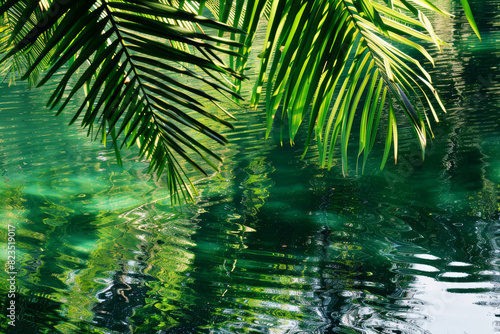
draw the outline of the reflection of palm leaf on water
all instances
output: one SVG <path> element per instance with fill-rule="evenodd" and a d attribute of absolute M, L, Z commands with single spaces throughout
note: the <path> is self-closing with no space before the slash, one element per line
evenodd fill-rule
<path fill-rule="evenodd" d="M 60 314 L 61 310 L 61 303 L 50 299 L 50 296 L 44 294 L 28 292 L 27 294 L 16 291 L 15 296 L 16 318 L 15 327 L 9 326 L 6 330 L 7 333 L 64 333 L 69 330 L 74 332 L 83 333 L 94 333 L 90 325 L 83 322 L 77 324 L 67 322 L 66 318 Z M 2 310 L 6 310 L 7 306 L 5 303 L 9 303 L 9 299 L 6 298 L 2 306 Z M 4 319 L 6 315 L 3 311 L 1 316 Z M 2 322 L 7 325 L 7 320 L 3 319 Z"/>
<path fill-rule="evenodd" d="M 314 136 L 318 144 L 322 165 L 332 167 L 334 150 L 339 136 L 343 170 L 347 174 L 347 149 L 355 119 L 359 118 L 359 142 L 358 159 L 363 154 L 363 166 L 376 141 L 377 130 L 382 120 L 388 122 L 383 166 L 387 160 L 393 139 L 395 156 L 397 160 L 397 113 L 403 113 L 415 130 L 423 152 L 429 135 L 430 121 L 426 109 L 437 120 L 435 109 L 444 107 L 431 83 L 431 78 L 418 60 L 403 52 L 396 44 L 416 50 L 432 64 L 432 58 L 424 47 L 415 41 L 432 42 L 439 48 L 444 44 L 435 33 L 424 11 L 451 16 L 427 0 L 377 2 L 370 0 L 333 0 L 181 1 L 126 0 L 62 1 L 4 0 L 1 7 L 0 52 L 4 54 L 3 61 L 23 55 L 29 58 L 23 77 L 28 78 L 50 64 L 50 68 L 38 85 L 42 85 L 61 69 L 63 75 L 48 104 L 60 113 L 81 88 L 87 95 L 71 122 L 81 117 L 83 126 L 92 129 L 96 124 L 104 142 L 109 137 L 119 157 L 119 148 L 137 145 L 141 156 L 151 161 L 151 171 L 165 174 L 169 188 L 178 200 L 180 188 L 185 198 L 191 198 L 193 188 L 184 169 L 185 163 L 206 174 L 202 161 L 216 169 L 215 161 L 221 159 L 203 143 L 200 134 L 223 145 L 226 140 L 213 124 L 232 127 L 222 116 L 233 117 L 224 110 L 215 95 L 194 87 L 179 76 L 210 88 L 219 98 L 223 95 L 238 98 L 244 73 L 259 23 L 267 21 L 267 30 L 258 77 L 253 90 L 252 104 L 256 105 L 265 89 L 268 136 L 278 109 L 282 109 L 281 126 L 288 119 L 289 137 L 292 144 L 304 120 L 308 122 L 306 150 Z M 206 4 L 220 22 L 199 16 Z M 466 0 L 461 0 L 472 27 L 478 33 Z M 211 105 L 221 112 L 211 111 L 205 105 Z M 229 65 L 224 64 L 223 57 L 229 58 Z"/>

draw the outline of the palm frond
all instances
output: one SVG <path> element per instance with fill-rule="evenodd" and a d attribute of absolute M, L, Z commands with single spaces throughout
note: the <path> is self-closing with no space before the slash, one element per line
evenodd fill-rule
<path fill-rule="evenodd" d="M 426 0 L 410 0 L 390 1 L 386 4 L 370 0 L 321 0 L 311 1 L 273 0 L 271 8 L 259 74 L 253 90 L 252 105 L 257 104 L 265 87 L 267 118 L 267 137 L 271 130 L 277 111 L 282 107 L 281 128 L 282 134 L 284 119 L 288 120 L 289 139 L 292 145 L 302 123 L 309 116 L 306 150 L 315 136 L 319 147 L 321 164 L 330 168 L 333 164 L 333 154 L 339 135 L 343 173 L 347 175 L 347 150 L 356 112 L 361 112 L 358 158 L 363 154 L 363 169 L 375 142 L 377 132 L 381 120 L 387 120 L 388 135 L 382 168 L 388 155 L 392 139 L 397 140 L 396 114 L 403 112 L 411 123 L 419 141 L 424 156 L 430 125 L 427 109 L 438 121 L 435 105 L 446 111 L 436 91 L 432 85 L 430 76 L 420 62 L 403 50 L 407 48 L 417 50 L 429 63 L 434 64 L 432 57 L 421 42 L 433 42 L 439 49 L 445 44 L 435 33 L 431 23 L 423 11 L 433 11 L 442 15 L 452 16 Z M 395 159 L 397 162 L 397 147 L 395 147 Z"/>
<path fill-rule="evenodd" d="M 53 28 L 50 38 L 23 77 L 28 77 L 49 54 L 51 66 L 38 85 L 42 85 L 52 78 L 59 70 L 64 69 L 64 75 L 47 103 L 52 109 L 59 105 L 58 113 L 62 112 L 78 91 L 86 88 L 86 97 L 74 115 L 71 123 L 81 118 L 83 127 L 89 128 L 89 134 L 96 125 L 98 133 L 102 133 L 103 142 L 110 138 L 120 160 L 119 148 L 138 145 L 141 157 L 151 160 L 150 169 L 159 175 L 165 171 L 168 186 L 175 200 L 181 198 L 177 190 L 181 189 L 184 198 L 192 198 L 193 188 L 182 166 L 182 159 L 200 172 L 206 173 L 201 161 L 216 169 L 214 162 L 220 159 L 213 151 L 200 143 L 200 139 L 193 136 L 192 131 L 200 133 L 218 143 L 225 144 L 227 140 L 210 126 L 210 120 L 231 128 L 230 123 L 215 113 L 210 113 L 199 101 L 201 97 L 217 106 L 217 99 L 200 89 L 194 88 L 174 76 L 180 75 L 202 83 L 224 94 L 238 98 L 227 82 L 226 77 L 244 78 L 223 63 L 220 55 L 238 55 L 227 46 L 239 47 L 239 43 L 228 39 L 209 35 L 189 29 L 187 23 L 235 33 L 241 32 L 232 27 L 156 1 L 140 0 L 116 1 L 83 1 L 70 0 L 59 3 L 56 0 L 28 33 L 25 27 L 13 36 L 19 41 L 3 58 L 5 60 L 36 45 L 43 34 Z M 1 8 L 2 15 L 13 10 L 15 4 L 11 1 L 4 4 Z M 25 1 L 32 9 L 39 1 Z M 191 51 L 177 46 L 173 43 L 188 45 Z M 210 74 L 210 79 L 200 75 L 199 70 Z M 180 21 L 185 22 L 184 26 L 175 23 Z"/>

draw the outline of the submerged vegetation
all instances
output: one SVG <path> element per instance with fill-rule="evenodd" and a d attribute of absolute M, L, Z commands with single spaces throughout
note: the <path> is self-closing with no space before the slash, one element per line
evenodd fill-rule
<path fill-rule="evenodd" d="M 438 119 L 438 109 L 446 110 L 425 68 L 413 54 L 416 50 L 424 61 L 435 64 L 428 50 L 433 45 L 439 49 L 446 43 L 436 35 L 426 12 L 453 16 L 427 0 L 341 0 L 171 1 L 128 0 L 124 1 L 30 0 L 2 0 L 0 10 L 0 51 L 4 74 L 12 80 L 19 76 L 38 86 L 45 84 L 58 72 L 63 74 L 47 105 L 62 113 L 77 93 L 86 93 L 81 106 L 70 111 L 75 115 L 70 123 L 78 121 L 94 136 L 100 136 L 105 145 L 110 140 L 120 163 L 120 148 L 138 146 L 141 156 L 150 160 L 150 171 L 165 175 L 174 200 L 192 197 L 195 190 L 185 171 L 185 163 L 206 174 L 207 165 L 216 170 L 218 155 L 203 143 L 202 135 L 221 144 L 228 142 L 222 132 L 213 128 L 215 123 L 231 129 L 235 116 L 226 111 L 225 105 L 241 101 L 241 81 L 246 79 L 247 64 L 259 23 L 268 25 L 263 48 L 258 56 L 261 60 L 250 103 L 256 106 L 264 93 L 268 137 L 275 119 L 280 119 L 281 138 L 287 121 L 291 145 L 302 126 L 307 137 L 304 153 L 315 138 L 322 166 L 332 167 L 334 151 L 339 136 L 343 173 L 347 174 L 348 145 L 355 120 L 359 120 L 359 147 L 357 155 L 363 170 L 368 155 L 374 146 L 379 128 L 387 129 L 383 168 L 392 147 L 397 161 L 398 114 L 404 114 L 414 130 L 424 154 L 427 140 L 432 137 L 430 118 Z M 478 38 L 479 33 L 466 0 L 461 0 L 466 15 Z M 197 81 L 206 89 L 196 88 L 184 82 L 184 78 Z"/>

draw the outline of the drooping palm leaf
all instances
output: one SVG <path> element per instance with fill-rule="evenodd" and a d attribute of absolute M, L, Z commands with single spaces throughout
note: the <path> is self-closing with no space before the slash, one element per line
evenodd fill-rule
<path fill-rule="evenodd" d="M 417 50 L 427 60 L 433 64 L 433 59 L 419 41 L 432 42 L 440 49 L 444 42 L 437 37 L 430 21 L 422 10 L 431 11 L 444 15 L 450 15 L 427 0 L 410 0 L 390 1 L 386 4 L 370 0 L 272 0 L 271 10 L 258 78 L 253 91 L 252 104 L 256 106 L 265 87 L 269 134 L 277 111 L 282 108 L 282 125 L 287 118 L 291 145 L 305 118 L 309 115 L 306 149 L 315 134 L 318 143 L 322 166 L 332 167 L 334 150 L 339 136 L 343 170 L 347 175 L 347 147 L 357 111 L 361 112 L 360 135 L 358 157 L 363 153 L 363 167 L 374 144 L 380 120 L 387 119 L 389 129 L 382 167 L 387 159 L 392 139 L 397 140 L 396 114 L 401 109 L 412 124 L 424 153 L 430 125 L 426 110 L 430 110 L 436 120 L 435 105 L 445 110 L 427 72 L 418 60 L 403 52 L 401 46 Z M 468 14 L 471 24 L 477 33 L 477 27 Z M 395 159 L 397 159 L 397 147 L 395 147 Z M 399 108 L 392 108 L 394 102 Z"/>
<path fill-rule="evenodd" d="M 205 99 L 217 105 L 217 99 L 200 89 L 194 88 L 176 78 L 171 74 L 181 75 L 209 86 L 218 91 L 237 97 L 226 82 L 224 76 L 242 77 L 222 62 L 220 55 L 238 55 L 226 46 L 240 47 L 237 42 L 187 29 L 188 23 L 236 33 L 241 32 L 229 26 L 156 1 L 140 0 L 116 1 L 60 1 L 56 0 L 31 30 L 22 29 L 14 36 L 19 42 L 2 58 L 5 60 L 36 45 L 43 34 L 53 28 L 50 38 L 24 76 L 28 77 L 46 57 L 51 54 L 51 67 L 39 83 L 43 85 L 61 69 L 65 72 L 48 103 L 53 108 L 59 105 L 58 113 L 62 112 L 76 93 L 86 88 L 86 96 L 80 108 L 74 112 L 73 122 L 81 117 L 83 126 L 89 128 L 89 134 L 96 123 L 105 143 L 107 137 L 111 138 L 119 159 L 119 147 L 137 145 L 140 149 L 140 155 L 151 161 L 150 169 L 158 174 L 165 172 L 169 188 L 174 196 L 180 188 L 186 198 L 191 197 L 192 185 L 186 176 L 179 158 L 184 160 L 203 173 L 207 173 L 200 160 L 215 168 L 213 161 L 219 158 L 214 152 L 203 145 L 189 131 L 198 132 L 223 145 L 227 141 L 221 134 L 213 130 L 209 122 L 214 121 L 231 128 L 230 123 L 214 113 L 209 113 L 199 100 Z M 8 14 L 14 10 L 17 1 L 6 1 L 0 9 L 0 15 Z M 195 67 L 210 74 L 210 80 L 196 73 L 193 69 L 180 65 L 181 60 L 184 65 Z M 26 1 L 28 8 L 35 8 L 39 1 Z M 195 54 L 173 44 L 188 45 Z M 185 27 L 171 22 L 185 22 Z M 194 116 L 192 112 L 198 113 L 204 120 Z"/>

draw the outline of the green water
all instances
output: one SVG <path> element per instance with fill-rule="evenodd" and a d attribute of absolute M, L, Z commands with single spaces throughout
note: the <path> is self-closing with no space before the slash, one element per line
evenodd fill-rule
<path fill-rule="evenodd" d="M 383 143 L 371 158 L 363 176 L 355 174 L 356 137 L 351 144 L 350 176 L 343 178 L 338 164 L 330 171 L 319 168 L 314 149 L 301 162 L 302 142 L 298 139 L 296 147 L 280 146 L 275 137 L 264 142 L 264 109 L 239 111 L 236 131 L 226 132 L 231 144 L 217 148 L 224 160 L 219 174 L 203 179 L 194 173 L 200 195 L 196 203 L 175 211 L 171 206 L 165 183 L 147 174 L 147 163 L 138 161 L 132 151 L 124 154 L 124 168 L 117 166 L 113 151 L 87 139 L 86 130 L 66 126 L 72 115 L 53 116 L 43 105 L 57 83 L 32 91 L 22 83 L 0 86 L 0 253 L 6 261 L 8 224 L 16 227 L 16 328 L 6 326 L 7 273 L 1 272 L 2 330 L 18 333 L 386 333 L 479 334 L 500 332 L 500 224 L 499 219 L 500 165 L 500 1 L 471 1 L 484 41 L 478 42 L 462 15 L 450 20 L 441 18 L 436 27 L 442 38 L 452 44 L 443 54 L 435 54 L 437 67 L 431 71 L 449 112 L 441 118 L 423 164 L 411 129 L 403 124 L 400 131 L 400 157 L 398 163 L 379 170 Z M 447 8 L 457 14 L 455 3 Z"/>

